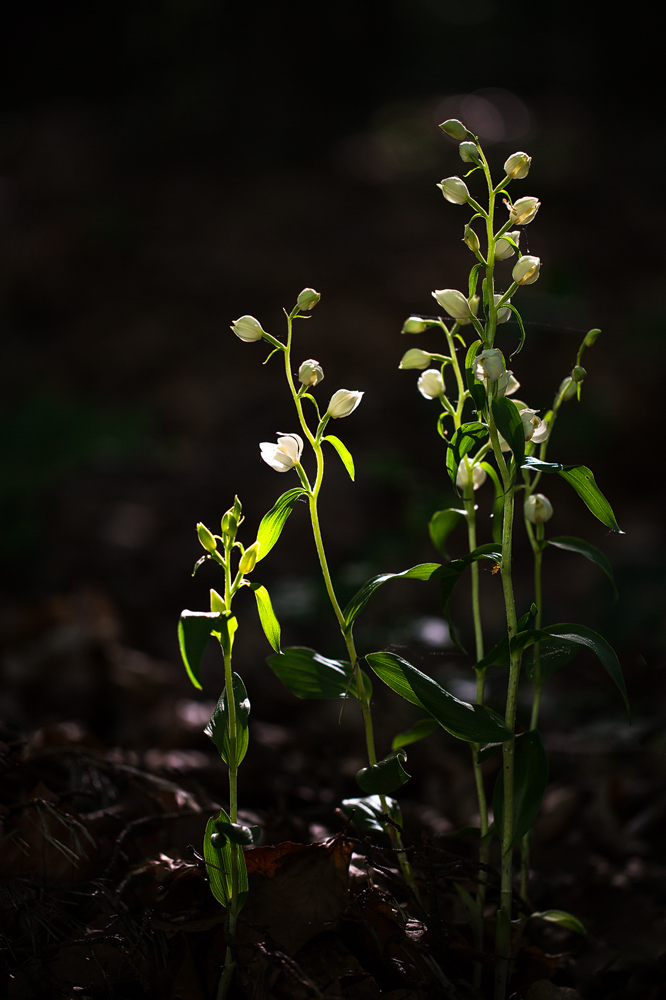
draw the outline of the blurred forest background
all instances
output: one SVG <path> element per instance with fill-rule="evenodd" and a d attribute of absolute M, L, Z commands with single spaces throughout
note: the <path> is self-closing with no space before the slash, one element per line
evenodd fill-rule
<path fill-rule="evenodd" d="M 436 126 L 457 116 L 480 135 L 496 171 L 516 149 L 533 155 L 532 173 L 511 190 L 543 201 L 522 248 L 542 257 L 541 280 L 519 294 L 529 340 L 512 364 L 528 404 L 546 411 L 587 330 L 598 325 L 604 333 L 583 360 L 588 371 L 581 405 L 567 405 L 548 457 L 590 464 L 626 535 L 610 536 L 561 480 L 542 484 L 557 510 L 550 533 L 580 535 L 606 552 L 616 570 L 620 602 L 596 568 L 573 554 L 549 552 L 546 621 L 579 620 L 605 633 L 621 655 L 630 688 L 653 710 L 663 665 L 664 518 L 653 405 L 661 397 L 664 367 L 664 115 L 658 101 L 661 42 L 645 7 L 621 18 L 574 3 L 528 5 L 510 0 L 324 0 L 320 3 L 201 0 L 118 0 L 110 4 L 25 2 L 13 5 L 0 72 L 0 291 L 2 451 L 0 638 L 4 647 L 2 713 L 10 723 L 80 717 L 104 738 L 169 741 L 164 719 L 149 732 L 116 730 L 109 720 L 109 689 L 122 716 L 122 690 L 188 691 L 175 640 L 180 609 L 207 609 L 209 587 L 220 585 L 213 566 L 189 577 L 200 551 L 194 527 L 202 519 L 213 531 L 238 492 L 247 515 L 242 540 L 252 542 L 258 521 L 296 476 L 279 477 L 259 460 L 258 442 L 297 429 L 278 358 L 263 368 L 264 346 L 241 344 L 228 328 L 239 315 L 251 312 L 276 337 L 301 288 L 312 285 L 323 295 L 309 322 L 298 325 L 296 359 L 315 358 L 324 366 L 323 400 L 340 387 L 366 391 L 359 410 L 335 428 L 356 457 L 357 481 L 352 485 L 332 452 L 322 506 L 324 532 L 343 600 L 371 575 L 437 559 L 426 532 L 431 513 L 451 503 L 435 406 L 417 394 L 415 373 L 397 371 L 407 347 L 438 348 L 433 337 L 400 338 L 401 323 L 411 312 L 433 313 L 432 289 L 465 286 L 472 256 L 460 241 L 468 211 L 445 202 L 434 184 L 464 170 L 455 145 Z M 256 575 L 271 591 L 287 644 L 313 645 L 328 656 L 343 652 L 321 590 L 305 508 L 296 508 L 279 544 Z M 433 586 L 396 582 L 379 593 L 358 633 L 363 652 L 392 643 L 466 676 L 446 639 Z M 241 595 L 237 667 L 247 678 L 255 713 L 269 719 L 292 704 L 263 666 L 268 650 L 249 596 Z M 568 726 L 606 712 L 621 725 L 621 699 L 593 664 L 561 670 Z M 487 571 L 483 584 L 496 631 L 501 630 L 498 586 Z M 497 344 L 510 353 L 519 339 L 515 323 L 503 327 Z M 219 668 L 212 658 L 203 698 L 219 694 Z M 463 537 L 452 540 L 452 555 L 463 552 Z"/>

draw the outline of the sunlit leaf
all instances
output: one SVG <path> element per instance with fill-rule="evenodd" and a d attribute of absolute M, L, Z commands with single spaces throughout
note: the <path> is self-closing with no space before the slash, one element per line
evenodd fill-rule
<path fill-rule="evenodd" d="M 281 634 L 280 625 L 273 609 L 269 594 L 266 588 L 253 582 L 250 587 L 255 596 L 260 621 L 266 637 L 274 650 L 279 653 L 280 651 L 280 638 Z"/>
<path fill-rule="evenodd" d="M 462 519 L 466 517 L 466 512 L 461 509 L 448 508 L 447 509 L 435 512 L 430 520 L 428 527 L 431 540 L 435 548 L 445 556 L 445 544 L 448 537 Z"/>
<path fill-rule="evenodd" d="M 417 742 L 431 734 L 437 728 L 437 724 L 435 720 L 431 718 L 424 718 L 419 720 L 409 729 L 398 734 L 392 739 L 392 749 L 396 749 Z"/>
<path fill-rule="evenodd" d="M 214 743 L 222 759 L 227 765 L 232 766 L 232 761 L 230 735 L 230 721 L 227 700 L 226 686 L 208 723 L 203 731 Z M 238 767 L 246 754 L 249 742 L 248 721 L 250 710 L 250 704 L 245 686 L 241 677 L 236 673 L 232 673 L 236 725 L 235 767 Z"/>
<path fill-rule="evenodd" d="M 281 495 L 271 510 L 265 515 L 260 523 L 257 535 L 257 540 L 260 544 L 257 561 L 261 560 L 268 554 L 279 538 L 285 523 L 299 497 L 308 495 L 304 488 L 294 488 Z"/>
<path fill-rule="evenodd" d="M 211 817 L 207 824 L 204 839 L 204 857 L 211 890 L 214 896 L 222 906 L 228 906 L 232 898 L 232 851 L 236 851 L 238 876 L 238 910 L 242 907 L 247 897 L 248 891 L 247 871 L 243 852 L 240 847 L 231 844 L 227 837 L 223 836 L 223 843 L 213 843 L 212 839 L 215 834 L 223 834 L 225 826 L 231 826 L 229 816 L 221 809 L 218 818 Z"/>
<path fill-rule="evenodd" d="M 341 802 L 341 812 L 354 823 L 359 833 L 374 832 L 385 832 L 385 827 L 381 820 L 384 812 L 379 794 L 367 797 L 346 799 Z M 398 826 L 402 826 L 402 816 L 398 803 L 390 797 L 384 797 L 389 816 Z"/>
<path fill-rule="evenodd" d="M 355 478 L 355 473 L 354 462 L 351 454 L 347 448 L 339 438 L 333 435 L 326 435 L 323 439 L 331 444 L 337 452 L 353 482 Z"/>
<path fill-rule="evenodd" d="M 326 699 L 343 698 L 348 695 L 356 697 L 355 684 L 353 680 L 351 663 L 325 658 L 311 649 L 303 647 L 289 647 L 282 652 L 268 657 L 267 662 L 287 688 L 297 697 L 307 699 Z"/>
<path fill-rule="evenodd" d="M 233 617 L 229 613 L 203 612 L 195 612 L 184 609 L 181 614 L 178 626 L 178 635 L 181 655 L 190 680 L 196 688 L 201 690 L 200 675 L 201 666 L 205 650 L 211 634 L 218 633 L 229 628 L 228 618 Z"/>
<path fill-rule="evenodd" d="M 551 462 L 547 463 L 528 456 L 522 463 L 522 468 L 549 473 L 557 473 L 571 484 L 588 508 L 599 520 L 616 533 L 623 534 L 617 523 L 611 506 L 597 485 L 593 474 L 590 469 L 582 465 L 564 465 Z"/>
<path fill-rule="evenodd" d="M 469 422 L 463 424 L 453 435 L 447 452 L 446 459 L 447 470 L 454 487 L 458 489 L 456 479 L 460 463 L 463 457 L 468 454 L 484 441 L 488 435 L 488 429 L 482 424 L 478 422 Z"/>
<path fill-rule="evenodd" d="M 486 403 L 486 393 L 484 385 L 474 374 L 474 363 L 477 353 L 481 350 L 483 346 L 480 340 L 474 342 L 469 348 L 466 356 L 465 365 L 467 386 L 476 410 L 479 414 L 484 410 Z"/>
<path fill-rule="evenodd" d="M 587 933 L 586 929 L 580 920 L 570 913 L 560 910 L 552 909 L 543 911 L 536 911 L 530 914 L 530 919 L 541 919 L 561 926 L 582 936 L 586 937 Z"/>
<path fill-rule="evenodd" d="M 351 625 L 374 592 L 382 585 L 391 579 L 404 579 L 429 580 L 440 567 L 440 563 L 424 563 L 398 573 L 385 573 L 377 576 L 366 582 L 348 603 L 343 612 L 344 619 L 347 626 Z"/>
<path fill-rule="evenodd" d="M 482 743 L 507 741 L 513 734 L 505 726 L 501 718 L 485 706 L 469 704 L 456 698 L 434 680 L 395 654 L 388 652 L 378 652 L 366 655 L 366 660 L 377 675 L 393 690 L 408 701 L 425 709 L 448 732 L 463 740 Z"/>
<path fill-rule="evenodd" d="M 492 410 L 495 423 L 499 432 L 506 441 L 514 455 L 516 469 L 522 465 L 525 454 L 525 430 L 517 407 L 514 402 L 506 397 L 501 397 L 492 401 Z"/>

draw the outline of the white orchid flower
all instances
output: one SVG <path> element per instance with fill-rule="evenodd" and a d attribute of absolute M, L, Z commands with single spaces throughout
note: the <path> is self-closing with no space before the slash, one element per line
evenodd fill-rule
<path fill-rule="evenodd" d="M 278 472 L 285 472 L 299 464 L 303 446 L 303 439 L 297 434 L 283 434 L 277 438 L 277 444 L 270 442 L 260 442 L 261 457 L 271 468 Z"/>

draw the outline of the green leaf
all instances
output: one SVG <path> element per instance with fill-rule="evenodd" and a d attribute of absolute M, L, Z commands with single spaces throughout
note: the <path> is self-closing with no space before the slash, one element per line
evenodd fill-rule
<path fill-rule="evenodd" d="M 488 437 L 488 430 L 484 425 L 478 422 L 469 422 L 462 424 L 452 437 L 450 445 L 447 451 L 446 459 L 447 469 L 454 488 L 458 489 L 456 479 L 461 459 Z"/>
<path fill-rule="evenodd" d="M 370 794 L 387 794 L 393 792 L 409 780 L 410 776 L 404 769 L 402 765 L 407 760 L 407 753 L 402 749 L 396 749 L 376 764 L 360 769 L 356 776 L 357 783 L 363 792 Z"/>
<path fill-rule="evenodd" d="M 464 571 L 472 562 L 485 558 L 500 562 L 502 553 L 501 546 L 496 543 L 486 543 L 465 556 L 443 564 L 436 574 L 440 581 L 440 595 L 443 614 L 449 624 L 451 637 L 456 644 L 462 649 L 460 643 L 457 638 L 450 619 L 450 605 L 454 589 Z"/>
<path fill-rule="evenodd" d="M 444 555 L 445 553 L 445 545 L 447 538 L 461 520 L 466 517 L 466 512 L 461 509 L 450 508 L 435 512 L 430 520 L 428 527 L 431 540 L 435 548 Z"/>
<path fill-rule="evenodd" d="M 530 919 L 541 919 L 561 926 L 582 936 L 586 937 L 587 933 L 586 929 L 580 920 L 570 913 L 560 910 L 552 909 L 543 911 L 536 911 L 530 914 Z"/>
<path fill-rule="evenodd" d="M 250 588 L 255 596 L 259 616 L 261 624 L 267 639 L 274 650 L 279 653 L 280 651 L 280 641 L 281 631 L 279 622 L 274 612 L 268 591 L 264 586 L 255 583 L 251 583 Z"/>
<path fill-rule="evenodd" d="M 398 749 L 416 742 L 428 736 L 437 728 L 437 724 L 435 720 L 431 718 L 422 718 L 415 723 L 411 728 L 396 735 L 392 741 L 392 749 Z"/>
<path fill-rule="evenodd" d="M 381 585 L 390 580 L 399 578 L 406 579 L 429 580 L 440 567 L 439 563 L 424 563 L 398 573 L 387 573 L 379 575 L 366 582 L 346 606 L 343 613 L 346 627 L 350 626 L 366 604 L 370 597 Z"/>
<path fill-rule="evenodd" d="M 581 465 L 576 466 L 564 466 L 559 472 L 560 476 L 570 483 L 592 513 L 603 523 L 616 533 L 623 534 L 617 523 L 611 506 L 596 484 L 594 476 L 590 469 Z"/>
<path fill-rule="evenodd" d="M 234 763 L 237 768 L 245 756 L 249 744 L 248 721 L 250 710 L 250 704 L 245 686 L 239 674 L 232 673 L 232 683 L 236 716 L 236 738 L 235 763 L 231 759 L 231 750 L 229 736 L 229 714 L 228 710 L 226 686 L 206 727 L 203 731 L 214 743 L 223 761 L 230 767 Z"/>
<path fill-rule="evenodd" d="M 492 534 L 494 542 L 500 545 L 502 541 L 503 521 L 504 499 L 504 491 L 496 470 L 489 462 L 481 462 L 480 465 L 492 479 L 494 486 L 495 494 L 491 513 L 492 523 Z"/>
<path fill-rule="evenodd" d="M 331 444 L 337 452 L 343 463 L 352 481 L 355 479 L 355 470 L 352 455 L 340 439 L 333 435 L 326 435 L 323 439 Z"/>
<path fill-rule="evenodd" d="M 616 533 L 623 534 L 617 523 L 612 509 L 608 501 L 598 487 L 593 474 L 590 469 L 582 465 L 563 465 L 559 463 L 547 463 L 528 456 L 522 463 L 522 468 L 549 473 L 557 472 L 564 479 L 571 484 L 588 508 L 599 520 Z"/>
<path fill-rule="evenodd" d="M 605 573 L 613 586 L 614 600 L 617 600 L 618 594 L 614 579 L 612 568 L 606 556 L 597 548 L 584 540 L 570 536 L 558 536 L 553 538 L 548 539 L 546 544 L 553 546 L 557 548 L 578 553 L 582 555 L 595 564 Z"/>
<path fill-rule="evenodd" d="M 340 809 L 346 817 L 354 823 L 359 833 L 374 832 L 385 833 L 385 826 L 380 819 L 384 814 L 380 795 L 373 795 L 367 797 L 346 799 L 342 801 Z M 397 801 L 389 797 L 384 797 L 389 816 L 398 826 L 402 826 L 402 816 Z"/>
<path fill-rule="evenodd" d="M 242 907 L 247 897 L 248 891 L 247 871 L 243 851 L 237 846 L 233 847 L 225 834 L 222 842 L 212 843 L 212 837 L 216 834 L 224 834 L 224 828 L 231 826 L 229 817 L 222 808 L 217 818 L 211 817 L 207 824 L 204 839 L 204 859 L 206 866 L 211 890 L 214 896 L 221 905 L 227 907 L 232 900 L 232 851 L 236 851 L 238 874 L 238 909 Z"/>
<path fill-rule="evenodd" d="M 480 269 L 484 266 L 482 263 L 478 263 L 470 270 L 469 281 L 469 294 L 468 298 L 472 298 L 476 293 L 478 282 L 478 276 Z"/>
<path fill-rule="evenodd" d="M 279 538 L 285 523 L 299 497 L 308 495 L 306 490 L 302 488 L 295 488 L 284 493 L 276 502 L 272 509 L 265 515 L 260 523 L 256 539 L 260 544 L 257 561 L 261 560 L 268 554 Z"/>
<path fill-rule="evenodd" d="M 515 314 L 521 331 L 521 335 L 518 347 L 511 353 L 510 358 L 513 358 L 516 354 L 520 352 L 524 344 L 526 334 L 522 318 L 517 308 L 510 303 L 506 302 L 502 308 L 508 308 Z"/>
<path fill-rule="evenodd" d="M 628 715 L 630 712 L 625 683 L 617 655 L 605 638 L 586 626 L 577 624 L 565 623 L 559 623 L 536 630 L 529 630 L 520 632 L 512 639 L 511 646 L 515 649 L 524 649 L 536 642 L 553 637 L 589 648 L 595 653 L 611 678 L 620 690 Z"/>
<path fill-rule="evenodd" d="M 503 397 L 492 401 L 493 416 L 499 432 L 509 445 L 514 456 L 516 469 L 522 465 L 525 454 L 525 432 L 518 408 L 510 399 Z"/>
<path fill-rule="evenodd" d="M 367 661 L 375 673 L 393 690 L 408 701 L 425 709 L 448 732 L 460 739 L 475 742 L 502 742 L 512 738 L 512 734 L 498 715 L 484 706 L 471 704 L 458 700 L 435 681 L 395 654 L 388 652 L 378 652 L 366 655 Z"/>
<path fill-rule="evenodd" d="M 509 666 L 510 662 L 510 657 L 508 636 L 506 633 L 501 640 L 479 661 L 475 665 L 475 670 L 482 670 L 489 666 L 499 665 L 500 666 Z M 517 632 L 523 631 L 531 625 L 537 613 L 536 605 L 532 604 L 530 610 L 522 616 L 517 623 Z"/>
<path fill-rule="evenodd" d="M 267 662 L 287 688 L 299 698 L 312 699 L 344 698 L 348 695 L 356 696 L 351 663 L 325 658 L 311 649 L 303 647 L 290 647 L 282 652 L 269 657 Z"/>
<path fill-rule="evenodd" d="M 536 729 L 515 737 L 514 784 L 514 817 L 512 847 L 521 841 L 531 828 L 539 811 L 548 780 L 548 763 L 541 739 Z M 504 797 L 503 773 L 500 769 L 495 786 L 493 798 L 493 808 L 496 831 L 501 840 L 503 825 Z"/>
<path fill-rule="evenodd" d="M 200 671 L 205 650 L 211 634 L 220 634 L 223 629 L 228 633 L 230 626 L 228 622 L 229 617 L 233 618 L 234 625 L 237 621 L 230 613 L 202 612 L 196 612 L 185 610 L 181 612 L 178 628 L 178 635 L 181 655 L 190 680 L 197 689 L 201 690 Z"/>

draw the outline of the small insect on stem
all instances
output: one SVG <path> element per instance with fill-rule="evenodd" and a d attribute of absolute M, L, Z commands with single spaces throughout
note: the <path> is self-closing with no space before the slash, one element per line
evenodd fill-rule
<path fill-rule="evenodd" d="M 495 575 L 497 573 L 501 570 L 501 566 L 499 562 L 494 564 L 491 571 L 491 575 Z"/>

